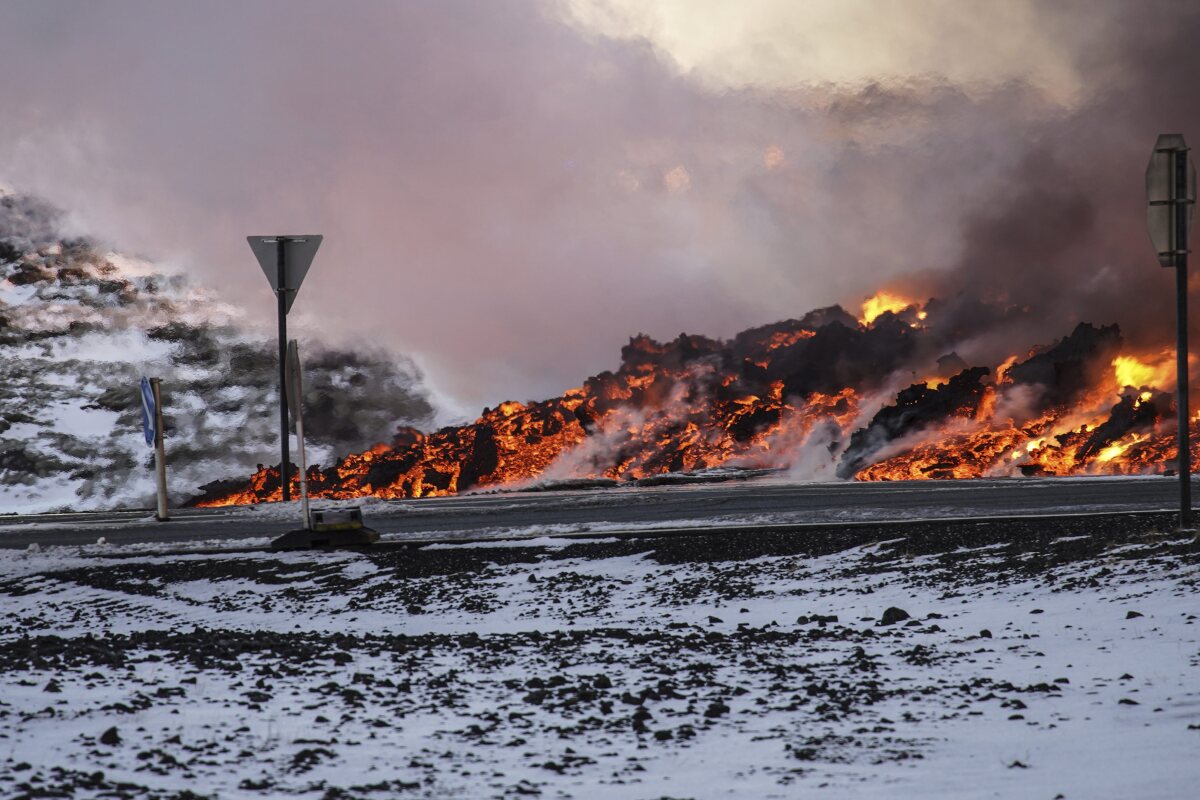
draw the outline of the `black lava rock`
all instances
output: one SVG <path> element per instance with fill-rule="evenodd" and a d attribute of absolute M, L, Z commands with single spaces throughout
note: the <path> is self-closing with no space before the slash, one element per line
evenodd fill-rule
<path fill-rule="evenodd" d="M 730 708 L 722 702 L 718 700 L 711 703 L 704 713 L 704 716 L 711 719 L 720 717 L 729 712 Z"/>

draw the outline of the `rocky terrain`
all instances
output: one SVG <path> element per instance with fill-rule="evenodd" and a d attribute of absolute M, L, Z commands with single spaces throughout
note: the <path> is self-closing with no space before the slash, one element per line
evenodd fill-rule
<path fill-rule="evenodd" d="M 33 197 L 0 193 L 0 513 L 152 506 L 154 494 L 153 458 L 142 437 L 138 383 L 142 375 L 162 377 L 171 495 L 180 503 L 218 475 L 243 473 L 278 456 L 277 342 L 203 287 L 146 260 L 122 255 L 89 240 L 65 237 L 60 231 L 60 213 Z M 306 383 L 306 425 L 315 463 L 333 453 L 391 440 L 400 425 L 431 425 L 432 413 L 414 364 L 374 350 L 343 351 L 302 340 Z"/>
<path fill-rule="evenodd" d="M 0 552 L 0 779 L 6 797 L 554 797 L 558 798 L 877 797 L 1182 798 L 1200 778 L 1200 589 L 1196 546 L 1155 521 L 1057 530 L 1026 523 L 1018 535 L 980 526 L 937 537 L 918 531 L 881 542 L 864 528 L 855 542 L 824 537 L 748 537 L 571 541 L 556 539 L 352 553 L 211 553 L 169 557 L 103 546 Z"/>

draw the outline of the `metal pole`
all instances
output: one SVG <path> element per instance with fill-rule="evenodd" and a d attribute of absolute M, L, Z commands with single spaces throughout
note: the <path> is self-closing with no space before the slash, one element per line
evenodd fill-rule
<path fill-rule="evenodd" d="M 1192 528 L 1191 489 L 1190 426 L 1187 304 L 1188 296 L 1188 150 L 1178 148 L 1172 154 L 1175 243 L 1177 306 L 1177 397 L 1178 419 L 1178 465 L 1180 496 L 1180 529 Z"/>
<path fill-rule="evenodd" d="M 169 520 L 167 498 L 165 451 L 163 417 L 160 378 L 151 378 L 150 382 L 153 392 L 155 407 L 155 451 L 157 494 L 157 507 L 156 520 L 165 521 Z"/>
<path fill-rule="evenodd" d="M 291 480 L 287 402 L 286 397 L 286 362 L 287 358 L 286 299 L 285 239 L 281 237 L 277 239 L 278 313 L 279 343 L 279 389 L 281 445 L 281 464 L 280 468 L 281 478 L 282 499 L 285 503 L 291 499 Z"/>

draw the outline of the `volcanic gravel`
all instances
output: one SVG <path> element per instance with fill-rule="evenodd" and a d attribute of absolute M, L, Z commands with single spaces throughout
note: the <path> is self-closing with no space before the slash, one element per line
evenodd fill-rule
<path fill-rule="evenodd" d="M 815 538 L 764 536 L 505 543 L 372 552 L 112 557 L 105 547 L 0 554 L 0 787 L 4 797 L 606 797 L 623 798 L 851 796 L 1103 796 L 1181 797 L 1200 775 L 1193 753 L 1200 743 L 1197 551 L 1190 539 L 1129 524 L 1068 536 L 1058 531 L 981 529 L 944 536 L 925 533 L 854 545 Z"/>

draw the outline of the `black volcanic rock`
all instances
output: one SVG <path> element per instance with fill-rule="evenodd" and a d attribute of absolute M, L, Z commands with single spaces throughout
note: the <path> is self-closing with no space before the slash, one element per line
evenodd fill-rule
<path fill-rule="evenodd" d="M 916 351 L 922 332 L 891 314 L 882 314 L 869 328 L 851 327 L 835 320 L 817 329 L 812 337 L 798 340 L 772 360 L 763 377 L 769 381 L 780 380 L 784 383 L 784 395 L 805 397 L 815 392 L 833 394 L 848 386 L 866 390 L 876 386 L 909 360 Z"/>
<path fill-rule="evenodd" d="M 1097 454 L 1106 447 L 1120 439 L 1129 433 L 1150 430 L 1162 419 L 1169 418 L 1174 408 L 1173 397 L 1164 393 L 1159 393 L 1144 401 L 1135 394 L 1123 396 L 1119 402 L 1112 407 L 1108 418 L 1088 433 L 1086 441 L 1078 452 L 1080 458 L 1087 459 Z"/>
<path fill-rule="evenodd" d="M 969 415 L 977 409 L 985 391 L 982 380 L 991 371 L 983 366 L 966 370 L 951 378 L 948 383 L 932 389 L 925 384 L 916 384 L 898 393 L 895 404 L 882 408 L 866 427 L 855 431 L 837 469 L 839 477 L 850 478 L 870 463 L 872 456 L 890 442 L 905 435 L 918 432 L 932 425 L 942 423 L 952 417 Z"/>
<path fill-rule="evenodd" d="M 1097 328 L 1089 323 L 1079 323 L 1073 332 L 1050 347 L 1011 367 L 1004 377 L 1014 383 L 1040 386 L 1043 390 L 1043 403 L 1047 406 L 1068 405 L 1090 387 L 1094 385 L 1099 372 L 1108 368 L 1112 358 L 1120 349 L 1122 342 L 1119 326 L 1115 324 Z"/>

